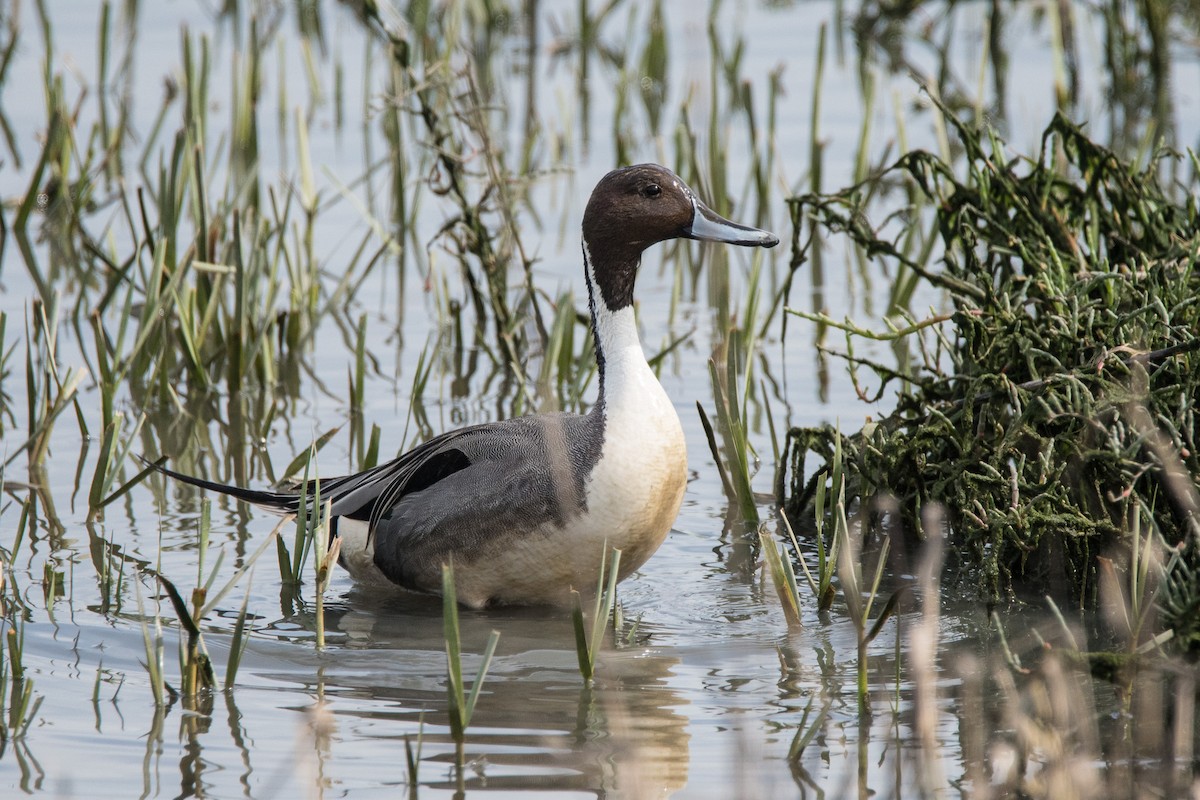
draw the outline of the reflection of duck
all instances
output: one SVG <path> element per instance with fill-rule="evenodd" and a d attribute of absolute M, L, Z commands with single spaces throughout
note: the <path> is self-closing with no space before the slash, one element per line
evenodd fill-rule
<path fill-rule="evenodd" d="M 593 585 L 602 567 L 606 544 L 623 550 L 620 578 L 630 574 L 655 552 L 676 518 L 686 483 L 686 448 L 678 416 L 643 355 L 633 313 L 633 290 L 642 252 L 654 244 L 679 237 L 769 248 L 779 243 L 775 235 L 728 221 L 706 207 L 676 175 L 659 165 L 640 165 L 611 171 L 595 187 L 583 217 L 583 254 L 599 376 L 599 395 L 591 413 L 529 416 L 468 427 L 443 434 L 392 461 L 362 473 L 320 481 L 320 498 L 332 502 L 334 531 L 342 538 L 341 562 L 359 581 L 439 594 L 442 564 L 454 560 L 458 599 L 466 605 L 565 603 L 572 587 Z M 249 490 L 170 472 L 180 480 L 283 512 L 297 511 L 303 493 Z"/>
<path fill-rule="evenodd" d="M 476 761 L 479 777 L 467 780 L 494 789 L 529 791 L 535 787 L 612 798 L 662 798 L 687 784 L 690 737 L 687 717 L 678 711 L 688 703 L 670 684 L 679 659 L 644 648 L 604 649 L 595 687 L 581 687 L 571 623 L 566 616 L 545 609 L 508 607 L 460 617 L 465 674 L 472 678 L 491 629 L 501 629 L 501 646 L 492 662 L 467 735 L 466 758 Z M 394 597 L 382 600 L 354 591 L 340 603 L 325 607 L 328 649 L 323 656 L 289 642 L 254 637 L 244 658 L 243 670 L 274 685 L 320 681 L 306 688 L 326 699 L 340 738 L 361 742 L 361 757 L 375 765 L 382 749 L 404 749 L 395 739 L 422 731 L 423 749 L 419 776 L 422 784 L 450 789 L 454 747 L 447 730 L 446 662 L 441 603 L 424 597 Z M 291 637 L 315 624 L 307 615 L 292 615 L 277 625 Z M 342 763 L 345 782 L 358 770 Z"/>

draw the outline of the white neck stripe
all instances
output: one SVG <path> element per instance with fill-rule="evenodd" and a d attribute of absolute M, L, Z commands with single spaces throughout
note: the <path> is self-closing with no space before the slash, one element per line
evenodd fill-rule
<path fill-rule="evenodd" d="M 583 244 L 586 277 L 591 298 L 592 322 L 596 338 L 597 358 L 601 371 L 601 390 L 609 399 L 621 393 L 631 372 L 650 372 L 640 341 L 632 305 L 613 311 L 608 305 L 596 278 L 595 267 L 586 239 Z"/>

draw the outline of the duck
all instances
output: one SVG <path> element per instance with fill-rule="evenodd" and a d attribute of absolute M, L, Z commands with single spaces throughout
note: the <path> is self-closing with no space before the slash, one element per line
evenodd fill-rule
<path fill-rule="evenodd" d="M 711 210 L 673 171 L 654 163 L 612 169 L 595 185 L 582 218 L 582 255 L 598 377 L 597 398 L 587 413 L 544 413 L 478 424 L 443 433 L 386 463 L 356 474 L 318 479 L 321 502 L 329 502 L 331 534 L 340 538 L 339 564 L 364 588 L 441 595 L 443 565 L 452 563 L 457 602 L 471 609 L 505 605 L 566 605 L 574 592 L 595 586 L 611 547 L 621 550 L 617 580 L 623 580 L 643 565 L 663 543 L 680 510 L 687 480 L 687 455 L 683 430 L 675 407 L 644 356 L 634 312 L 634 289 L 644 250 L 667 240 L 688 239 L 752 247 L 773 248 L 780 240 L 770 232 L 731 221 Z M 158 466 L 171 478 L 282 514 L 293 513 L 318 489 L 315 479 L 287 491 L 258 490 L 215 482 Z"/>

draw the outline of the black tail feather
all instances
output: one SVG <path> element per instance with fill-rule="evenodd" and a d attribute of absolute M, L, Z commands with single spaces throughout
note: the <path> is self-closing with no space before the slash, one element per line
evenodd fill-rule
<path fill-rule="evenodd" d="M 153 462 L 141 456 L 137 456 L 144 464 L 171 478 L 186 484 L 227 495 L 276 513 L 296 513 L 299 507 L 300 495 L 295 492 L 277 492 L 248 489 L 232 485 L 220 483 L 178 472 L 164 466 L 159 462 Z"/>

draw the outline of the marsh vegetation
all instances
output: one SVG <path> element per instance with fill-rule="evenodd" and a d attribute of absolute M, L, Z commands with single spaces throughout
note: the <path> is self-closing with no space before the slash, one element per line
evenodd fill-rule
<path fill-rule="evenodd" d="M 1200 12 L 1190 2 L 845 4 L 629 2 L 95 3 L 0 0 L 0 784 L 6 793 L 63 796 L 452 795 L 540 790 L 554 796 L 1161 796 L 1193 790 L 1199 552 L 1196 438 Z M 616 587 L 601 574 L 575 609 L 461 610 L 433 599 L 371 597 L 331 566 L 320 494 L 285 521 L 162 479 L 138 455 L 217 481 L 259 486 L 368 468 L 448 428 L 547 409 L 586 410 L 596 391 L 577 240 L 583 201 L 611 166 L 640 160 L 671 166 L 719 212 L 780 233 L 792 250 L 731 252 L 678 242 L 649 253 L 638 282 L 643 343 L 686 425 L 692 481 L 674 533 L 641 572 Z"/>

